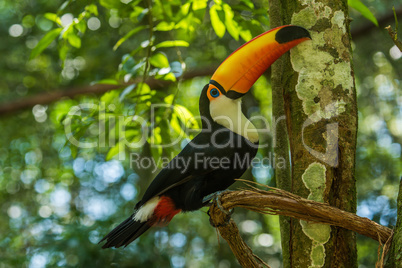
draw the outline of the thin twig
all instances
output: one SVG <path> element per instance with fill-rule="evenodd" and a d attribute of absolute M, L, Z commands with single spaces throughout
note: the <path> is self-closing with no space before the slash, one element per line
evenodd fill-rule
<path fill-rule="evenodd" d="M 402 43 L 401 41 L 397 39 L 397 34 L 395 30 L 394 32 L 391 26 L 387 26 L 387 27 L 384 28 L 387 29 L 388 32 L 395 45 L 396 45 L 401 52 L 402 52 Z"/>
<path fill-rule="evenodd" d="M 395 22 L 395 32 L 390 25 L 384 28 L 388 30 L 388 32 L 395 45 L 397 46 L 401 53 L 402 51 L 402 43 L 398 38 L 397 34 L 398 32 L 398 22 L 396 12 L 394 7 L 393 6 L 393 10 Z"/>

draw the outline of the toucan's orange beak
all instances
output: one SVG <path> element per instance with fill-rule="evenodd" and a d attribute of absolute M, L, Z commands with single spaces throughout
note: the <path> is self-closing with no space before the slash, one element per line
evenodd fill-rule
<path fill-rule="evenodd" d="M 218 68 L 213 75 L 210 83 L 215 85 L 225 92 L 224 94 L 228 97 L 235 99 L 240 97 L 249 91 L 249 90 L 256 81 L 270 66 L 274 62 L 283 54 L 301 42 L 311 39 L 309 32 L 302 27 L 290 25 L 286 25 L 275 28 L 256 37 L 243 45 L 231 54 Z"/>

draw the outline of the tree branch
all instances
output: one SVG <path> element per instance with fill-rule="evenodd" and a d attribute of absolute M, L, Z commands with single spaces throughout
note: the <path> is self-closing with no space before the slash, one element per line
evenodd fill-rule
<path fill-rule="evenodd" d="M 98 84 L 90 86 L 86 86 L 75 88 L 54 90 L 54 91 L 43 93 L 23 99 L 11 102 L 0 104 L 0 116 L 2 116 L 22 110 L 31 108 L 37 104 L 46 105 L 65 97 L 69 98 L 73 98 L 80 95 L 94 94 L 98 95 L 113 90 L 123 88 L 129 85 L 141 82 L 143 78 L 137 78 L 127 83 L 115 85 L 109 84 Z M 184 73 L 181 79 L 182 81 L 196 77 L 212 75 L 217 66 L 194 70 Z M 145 82 L 153 89 L 158 89 L 160 90 L 165 88 L 174 83 L 170 81 L 165 81 L 148 78 Z"/>
<path fill-rule="evenodd" d="M 269 191 L 262 190 L 252 187 L 252 190 L 235 191 L 222 193 L 219 197 L 220 202 L 223 209 L 228 211 L 236 207 L 240 207 L 260 213 L 289 216 L 298 219 L 311 222 L 327 224 L 344 228 L 358 233 L 378 241 L 384 245 L 392 234 L 392 230 L 373 221 L 342 210 L 324 203 L 317 202 L 305 199 L 284 190 L 273 188 Z M 220 209 L 215 201 L 210 207 L 209 212 L 211 224 L 216 227 L 221 235 L 228 243 L 239 262 L 244 267 L 261 267 L 261 263 L 256 260 L 260 259 L 254 255 L 251 250 L 240 237 L 240 235 L 235 223 Z"/>
<path fill-rule="evenodd" d="M 401 53 L 402 51 L 402 42 L 398 39 L 397 35 L 398 29 L 398 23 L 397 14 L 395 9 L 393 6 L 393 11 L 395 22 L 395 32 L 390 25 L 384 28 L 388 30 L 388 32 L 390 36 L 394 43 L 400 51 Z"/>
<path fill-rule="evenodd" d="M 393 30 L 391 26 L 389 26 L 385 27 L 385 28 L 388 32 L 395 45 L 396 45 L 401 52 L 402 52 L 402 43 L 401 41 L 397 39 L 397 32 Z"/>
<path fill-rule="evenodd" d="M 270 267 L 266 264 L 263 261 L 257 257 L 243 240 L 240 235 L 239 231 L 236 224 L 232 218 L 220 210 L 215 202 L 207 213 L 210 215 L 210 221 L 212 226 L 218 228 L 220 235 L 226 240 L 235 256 L 239 262 L 242 267 L 261 268 L 263 263 L 266 267 Z"/>

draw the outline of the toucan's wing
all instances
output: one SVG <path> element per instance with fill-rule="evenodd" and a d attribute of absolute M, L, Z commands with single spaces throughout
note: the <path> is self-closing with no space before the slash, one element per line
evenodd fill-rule
<path fill-rule="evenodd" d="M 201 132 L 188 144 L 183 149 L 166 167 L 164 167 L 151 183 L 144 195 L 141 201 L 137 204 L 137 208 L 155 196 L 160 195 L 167 191 L 192 179 L 197 176 L 203 176 L 215 170 L 213 165 L 205 165 L 202 163 L 202 159 L 210 159 L 213 157 L 220 159 L 234 154 L 236 149 L 231 146 L 226 146 L 219 148 L 210 145 L 211 133 Z M 221 135 L 225 137 L 218 143 L 223 144 L 228 144 L 226 140 L 233 139 L 233 135 L 238 135 L 228 131 L 228 135 Z"/>

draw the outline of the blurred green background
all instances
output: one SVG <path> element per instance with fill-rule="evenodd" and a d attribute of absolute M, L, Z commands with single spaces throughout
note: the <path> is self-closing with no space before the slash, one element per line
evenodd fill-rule
<path fill-rule="evenodd" d="M 130 153 L 155 159 L 172 158 L 197 131 L 199 122 L 188 119 L 198 114 L 198 96 L 203 86 L 208 82 L 211 71 L 235 49 L 249 39 L 269 29 L 268 2 L 247 0 L 217 1 L 194 0 L 190 1 L 137 1 L 123 0 L 81 1 L 9 0 L 0 2 L 0 72 L 0 106 L 36 96 L 47 96 L 58 90 L 72 91 L 78 87 L 99 83 L 135 82 L 135 84 L 102 94 L 84 94 L 3 114 L 0 118 L 0 211 L 0 267 L 160 267 L 238 267 L 237 263 L 227 245 L 210 225 L 206 210 L 176 216 L 168 227 L 153 229 L 125 249 L 102 250 L 97 242 L 118 223 L 127 217 L 155 174 L 152 168 L 130 166 Z M 356 174 L 358 191 L 358 214 L 392 228 L 396 221 L 396 200 L 399 181 L 402 174 L 401 148 L 402 142 L 402 54 L 394 45 L 383 26 L 394 25 L 392 6 L 401 11 L 400 1 L 363 1 L 379 21 L 380 28 L 354 10 L 350 10 L 354 65 L 359 111 L 359 125 Z M 273 267 L 281 267 L 281 254 L 278 218 L 237 209 L 233 215 L 245 240 L 256 253 Z M 261 77 L 243 103 L 248 117 L 261 114 L 271 123 L 271 95 L 269 79 Z M 358 235 L 359 267 L 373 267 L 377 258 L 377 242 Z M 262 165 L 253 167 L 244 177 L 275 187 L 272 166 Z M 124 141 L 138 141 L 143 133 L 140 122 L 131 120 L 134 116 L 147 119 L 144 127 L 150 131 L 145 144 L 137 148 L 126 148 Z M 73 137 L 82 142 L 98 142 L 94 148 L 77 148 L 67 140 L 66 125 L 70 125 Z M 174 104 L 175 109 L 156 109 L 154 116 L 150 112 L 152 103 Z M 84 109 L 73 115 L 68 113 L 78 104 L 92 105 L 93 109 Z M 151 88 L 141 83 L 146 77 L 163 81 Z M 272 150 L 269 146 L 260 150 L 257 158 L 269 157 Z M 261 137 L 267 144 L 271 143 L 272 135 L 266 134 Z M 167 148 L 160 146 L 178 138 L 178 142 Z M 179 78 L 183 72 L 191 73 L 195 77 Z M 179 40 L 174 47 L 166 40 Z M 237 182 L 233 188 L 245 186 Z"/>

